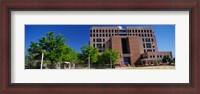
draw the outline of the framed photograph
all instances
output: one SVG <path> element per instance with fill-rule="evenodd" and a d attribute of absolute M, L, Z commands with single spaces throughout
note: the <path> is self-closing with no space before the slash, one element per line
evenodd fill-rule
<path fill-rule="evenodd" d="M 199 16 L 199 0 L 177 0 L 173 1 L 161 0 L 122 0 L 95 1 L 89 0 L 84 1 L 78 0 L 73 1 L 69 0 L 63 1 L 64 0 L 53 1 L 55 0 L 35 1 L 31 0 L 25 1 L 15 0 L 1 2 L 1 21 L 1 66 L 1 93 L 38 93 L 45 94 L 54 93 L 105 93 L 123 93 L 146 94 L 200 94 L 199 77 L 200 68 L 199 63 L 199 27 L 200 23 Z"/>

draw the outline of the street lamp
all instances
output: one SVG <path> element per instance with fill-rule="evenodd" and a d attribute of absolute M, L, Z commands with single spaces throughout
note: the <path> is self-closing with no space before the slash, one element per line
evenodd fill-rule
<path fill-rule="evenodd" d="M 41 68 L 39 69 L 42 69 L 43 65 L 43 61 L 44 53 L 47 51 L 45 50 L 40 51 L 42 52 L 41 64 Z"/>

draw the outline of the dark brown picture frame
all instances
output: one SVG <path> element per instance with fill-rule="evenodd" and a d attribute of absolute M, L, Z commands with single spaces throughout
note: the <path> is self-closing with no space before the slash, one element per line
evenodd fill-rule
<path fill-rule="evenodd" d="M 3 0 L 1 3 L 1 32 L 0 36 L 1 40 L 0 60 L 1 64 L 0 70 L 1 76 L 1 83 L 0 84 L 1 88 L 0 92 L 8 94 L 12 93 L 15 94 L 29 93 L 34 94 L 45 94 L 43 93 L 49 94 L 56 93 L 54 94 L 61 93 L 82 93 L 80 94 L 87 93 L 93 93 L 97 94 L 108 93 L 116 93 L 116 94 L 120 93 L 143 94 L 161 94 L 159 93 L 166 94 L 200 94 L 200 75 L 199 52 L 199 44 L 200 18 L 199 20 L 200 12 L 200 1 L 198 0 L 137 0 L 43 0 L 45 1 L 37 0 Z M 190 81 L 188 84 L 178 83 L 149 83 L 151 84 L 143 83 L 137 83 L 132 84 L 124 83 L 110 83 L 106 84 L 102 83 L 84 83 L 55 84 L 36 83 L 32 84 L 28 83 L 22 84 L 11 83 L 11 46 L 12 48 L 11 39 L 11 11 L 52 11 L 50 10 L 58 11 L 120 11 L 180 11 L 190 11 L 189 15 L 190 19 L 189 24 L 189 65 L 190 63 L 189 70 L 189 76 Z"/>

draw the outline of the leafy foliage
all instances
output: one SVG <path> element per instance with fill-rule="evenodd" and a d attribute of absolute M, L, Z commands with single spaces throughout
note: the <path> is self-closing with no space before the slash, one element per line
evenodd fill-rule
<path fill-rule="evenodd" d="M 109 62 L 110 64 L 110 59 L 114 65 L 118 59 L 119 52 L 107 49 L 106 49 L 101 56 L 101 61 L 102 59 L 101 63 L 103 60 L 103 62 L 108 64 Z"/>
<path fill-rule="evenodd" d="M 168 56 L 164 56 L 162 60 L 163 64 L 165 62 L 169 62 L 170 65 L 172 62 L 173 62 L 171 58 Z"/>
<path fill-rule="evenodd" d="M 84 61 L 84 63 L 88 62 L 89 56 L 90 58 L 91 63 L 93 63 L 97 62 L 98 58 L 98 48 L 93 47 L 89 45 L 86 45 L 81 47 L 81 52 L 82 52 L 80 56 L 80 57 L 83 63 Z"/>
<path fill-rule="evenodd" d="M 62 37 L 64 36 L 60 34 L 56 35 L 53 35 L 55 34 L 53 32 L 49 32 L 45 35 L 47 36 L 44 36 L 38 39 L 39 42 L 38 43 L 34 42 L 31 42 L 30 48 L 28 50 L 29 54 L 31 59 L 29 60 L 36 61 L 41 59 L 41 53 L 44 53 L 44 60 L 49 61 L 50 61 L 50 66 L 48 67 L 53 68 L 55 67 L 55 64 L 59 63 L 57 62 L 64 63 L 65 61 L 72 62 L 76 62 L 77 60 L 78 53 L 73 50 L 68 46 L 64 43 L 68 40 L 67 39 Z"/>

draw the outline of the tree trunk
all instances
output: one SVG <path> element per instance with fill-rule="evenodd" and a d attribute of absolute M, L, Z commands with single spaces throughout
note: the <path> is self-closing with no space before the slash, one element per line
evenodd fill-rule
<path fill-rule="evenodd" d="M 49 69 L 53 69 L 53 60 L 51 60 L 51 68 Z"/>

